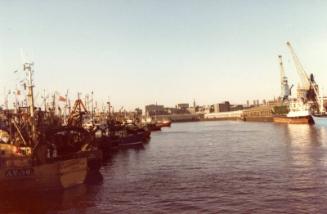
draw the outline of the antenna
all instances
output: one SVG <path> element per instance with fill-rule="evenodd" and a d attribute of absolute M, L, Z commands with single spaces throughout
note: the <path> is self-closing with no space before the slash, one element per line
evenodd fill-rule
<path fill-rule="evenodd" d="M 34 74 L 33 66 L 34 64 L 30 62 L 26 62 L 26 60 L 23 64 L 23 70 L 25 71 L 28 78 L 28 83 L 27 85 L 28 91 L 27 95 L 29 108 L 30 112 L 30 116 L 32 128 L 32 138 L 34 142 L 37 138 L 35 121 L 34 113 L 35 115 L 34 108 L 34 100 L 33 87 L 34 89 L 33 80 L 33 72 Z"/>
<path fill-rule="evenodd" d="M 28 63 L 30 64 L 33 63 L 29 60 L 27 58 L 26 54 L 25 54 L 23 49 L 21 47 L 20 52 L 21 56 L 22 64 Z"/>

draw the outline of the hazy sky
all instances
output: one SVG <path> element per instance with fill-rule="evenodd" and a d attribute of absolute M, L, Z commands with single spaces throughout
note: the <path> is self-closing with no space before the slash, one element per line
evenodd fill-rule
<path fill-rule="evenodd" d="M 3 101 L 3 88 L 14 87 L 22 73 L 12 73 L 21 66 L 20 48 L 35 62 L 35 76 L 36 90 L 60 91 L 63 95 L 68 88 L 73 97 L 79 92 L 88 93 L 93 90 L 98 101 L 106 101 L 109 97 L 115 106 L 123 106 L 128 109 L 150 103 L 173 105 L 179 102 L 192 102 L 194 98 L 199 104 L 209 104 L 228 100 L 239 103 L 245 103 L 247 99 L 257 99 L 272 98 L 279 95 L 279 71 L 277 55 L 283 53 L 287 74 L 294 85 L 298 80 L 290 55 L 285 44 L 287 40 L 291 41 L 304 66 L 308 72 L 316 74 L 317 82 L 327 87 L 327 1 L 299 0 L 288 1 L 266 0 L 255 1 L 247 0 L 134 0 L 99 1 L 47 0 L 29 1 L 1 0 L 0 5 L 0 103 Z"/>

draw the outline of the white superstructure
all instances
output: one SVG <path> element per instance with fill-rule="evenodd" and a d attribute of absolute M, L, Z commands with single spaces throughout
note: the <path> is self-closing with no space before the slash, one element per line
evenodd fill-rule
<path fill-rule="evenodd" d="M 287 115 L 287 117 L 299 117 L 310 116 L 311 114 L 310 105 L 307 104 L 300 100 L 292 100 L 289 104 L 290 111 L 289 112 Z"/>

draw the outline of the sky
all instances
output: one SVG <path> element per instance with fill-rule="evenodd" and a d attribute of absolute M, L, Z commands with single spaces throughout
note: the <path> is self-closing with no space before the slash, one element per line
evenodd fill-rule
<path fill-rule="evenodd" d="M 44 90 L 48 93 L 57 92 L 64 95 L 68 89 L 71 98 L 76 97 L 79 91 L 84 95 L 94 92 L 94 96 L 99 105 L 109 100 L 117 108 L 133 109 L 152 103 L 163 104 L 169 106 L 184 102 L 202 104 L 211 104 L 228 100 L 234 103 L 246 103 L 246 100 L 259 99 L 271 99 L 280 95 L 280 84 L 278 55 L 283 54 L 286 73 L 291 83 L 297 85 L 298 79 L 290 54 L 286 46 L 286 41 L 290 41 L 307 72 L 315 74 L 316 80 L 324 89 L 327 95 L 327 1 L 301 0 L 164 0 L 51 0 L 36 1 L 0 0 L 0 103 L 3 103 L 4 90 L 14 89 L 23 76 L 21 50 L 27 59 L 34 62 L 34 76 L 36 95 L 39 100 Z"/>

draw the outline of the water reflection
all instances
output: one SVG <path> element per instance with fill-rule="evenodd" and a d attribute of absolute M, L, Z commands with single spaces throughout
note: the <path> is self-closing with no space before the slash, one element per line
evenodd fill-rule
<path fill-rule="evenodd" d="M 94 204 L 86 203 L 87 204 L 81 203 L 89 197 L 94 197 L 100 189 L 96 187 L 101 185 L 103 180 L 103 176 L 98 172 L 87 175 L 86 183 L 75 187 L 64 190 L 53 191 L 32 190 L 29 192 L 18 192 L 12 193 L 0 194 L 0 213 L 47 213 L 50 211 L 62 211 L 74 209 L 78 207 L 84 209 L 88 207 L 96 206 Z"/>
<path fill-rule="evenodd" d="M 285 142 L 288 143 L 286 152 L 289 158 L 284 162 L 285 170 L 285 183 L 287 188 L 286 191 L 287 197 L 301 199 L 297 205 L 297 209 L 301 209 L 305 210 L 307 207 L 307 203 L 313 199 L 311 198 L 320 198 L 321 190 L 325 187 L 326 179 L 325 164 L 327 160 L 326 153 L 326 148 L 325 144 L 326 140 L 326 127 L 322 127 L 303 125 L 285 125 L 284 128 L 286 129 Z M 316 209 L 312 208 L 309 212 L 316 212 Z"/>
<path fill-rule="evenodd" d="M 304 124 L 289 124 L 285 126 L 291 142 L 293 146 L 306 146 L 313 143 L 320 143 L 320 140 L 318 136 L 317 135 L 317 130 L 315 126 L 312 126 Z"/>
<path fill-rule="evenodd" d="M 103 176 L 100 172 L 96 171 L 89 173 L 86 178 L 85 181 L 86 184 L 91 185 L 101 185 L 103 181 Z"/>
<path fill-rule="evenodd" d="M 290 156 L 290 160 L 292 160 L 295 166 L 306 166 L 308 167 L 313 165 L 311 164 L 317 164 L 320 160 L 325 158 L 324 150 L 323 139 L 320 133 L 321 132 L 318 128 L 314 126 L 302 125 L 286 125 L 286 137 L 289 138 L 284 141 L 288 143 L 288 147 L 287 151 Z"/>
<path fill-rule="evenodd" d="M 177 124 L 163 132 L 153 133 L 151 142 L 142 147 L 128 148 L 109 153 L 100 174 L 96 174 L 89 178 L 87 184 L 78 188 L 59 193 L 54 193 L 35 196 L 23 195 L 18 198 L 6 196 L 1 198 L 0 213 L 14 212 L 19 213 L 40 213 L 50 211 L 68 213 L 173 213 L 179 212 L 202 213 L 260 213 L 264 211 L 272 213 L 324 213 L 327 209 L 327 172 L 326 168 L 327 158 L 327 127 L 318 126 L 231 122 L 190 123 Z"/>
<path fill-rule="evenodd" d="M 80 186 L 65 190 L 66 191 L 36 192 L 28 192 L 12 194 L 1 195 L 0 198 L 1 201 L 0 210 L 1 213 L 45 213 L 51 210 L 65 210 L 74 208 L 82 198 L 86 195 L 87 191 L 87 187 L 84 185 L 80 185 Z"/>

